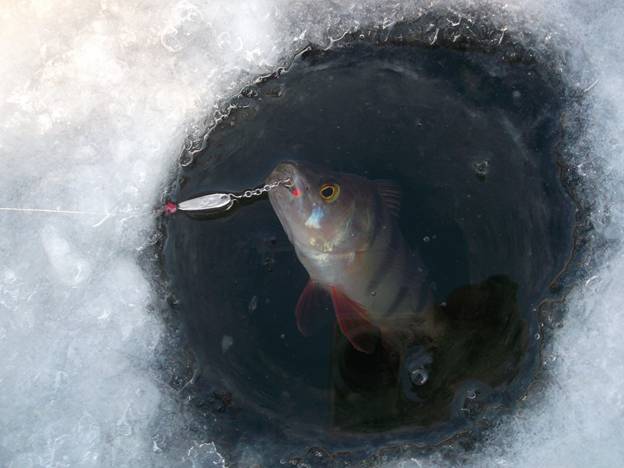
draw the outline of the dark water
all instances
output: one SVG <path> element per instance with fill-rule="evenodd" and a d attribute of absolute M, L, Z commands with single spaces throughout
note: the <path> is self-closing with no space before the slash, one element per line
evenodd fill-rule
<path fill-rule="evenodd" d="M 173 300 L 171 314 L 179 324 L 195 375 L 178 378 L 181 398 L 201 440 L 213 441 L 232 461 L 255 460 L 268 466 L 305 454 L 308 447 L 317 446 L 322 461 L 332 452 L 345 451 L 343 467 L 370 455 L 383 447 L 404 442 L 431 444 L 472 428 L 501 405 L 510 407 L 530 383 L 540 344 L 535 307 L 549 295 L 548 284 L 564 267 L 572 246 L 573 206 L 561 186 L 552 152 L 561 137 L 558 122 L 564 107 L 557 93 L 537 70 L 521 64 L 504 65 L 498 57 L 465 52 L 356 44 L 321 53 L 304 53 L 287 72 L 247 88 L 235 102 L 239 108 L 217 126 L 191 164 L 181 168 L 171 199 L 181 201 L 209 191 L 234 191 L 259 184 L 279 161 L 295 159 L 373 179 L 394 179 L 403 190 L 400 231 L 429 268 L 430 287 L 452 325 L 443 340 L 425 345 L 434 359 L 427 367 L 430 378 L 424 385 L 406 385 L 406 376 L 381 351 L 367 357 L 353 349 L 333 322 L 311 338 L 300 335 L 293 310 L 308 279 L 266 198 L 218 217 L 176 215 L 167 220 L 164 254 Z"/>

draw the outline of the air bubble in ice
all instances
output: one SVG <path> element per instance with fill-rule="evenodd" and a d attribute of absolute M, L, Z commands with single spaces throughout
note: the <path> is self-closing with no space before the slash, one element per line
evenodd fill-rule
<path fill-rule="evenodd" d="M 404 358 L 404 375 L 406 374 L 412 384 L 419 386 L 424 384 L 427 382 L 429 375 L 426 367 L 433 363 L 433 359 L 430 353 L 423 346 L 416 346 L 408 350 Z"/>
<path fill-rule="evenodd" d="M 428 379 L 428 373 L 427 369 L 423 368 L 417 368 L 419 369 L 412 370 L 410 373 L 410 378 L 411 382 L 415 385 L 422 385 L 426 383 Z"/>
<path fill-rule="evenodd" d="M 219 48 L 224 49 L 230 46 L 231 44 L 231 39 L 230 34 L 226 32 L 221 32 L 217 37 L 217 44 Z"/>

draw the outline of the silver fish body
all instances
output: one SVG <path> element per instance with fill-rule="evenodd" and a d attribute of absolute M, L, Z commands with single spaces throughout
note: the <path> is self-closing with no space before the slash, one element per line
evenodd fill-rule
<path fill-rule="evenodd" d="M 418 256 L 409 249 L 397 225 L 396 218 L 400 204 L 400 191 L 394 183 L 387 181 L 372 181 L 356 175 L 333 172 L 307 163 L 284 162 L 278 165 L 267 180 L 290 178 L 293 184 L 269 191 L 269 199 L 295 249 L 297 256 L 310 275 L 310 279 L 296 307 L 297 323 L 303 335 L 310 335 L 318 327 L 323 310 L 334 307 L 341 330 L 358 350 L 369 353 L 375 349 L 376 337 L 380 334 L 385 343 L 395 348 L 413 339 L 414 335 L 436 335 L 440 327 L 436 320 L 430 288 L 425 285 L 426 271 Z"/>

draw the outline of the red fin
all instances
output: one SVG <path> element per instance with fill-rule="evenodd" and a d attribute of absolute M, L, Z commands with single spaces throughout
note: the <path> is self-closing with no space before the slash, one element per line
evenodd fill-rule
<path fill-rule="evenodd" d="M 332 309 L 332 301 L 329 292 L 311 277 L 300 297 L 295 310 L 296 314 L 298 328 L 304 336 L 309 336 L 318 331 L 325 321 Z"/>
<path fill-rule="evenodd" d="M 330 289 L 336 314 L 341 331 L 350 341 L 356 349 L 370 355 L 375 349 L 379 329 L 372 324 L 368 312 L 359 304 L 353 301 L 340 290 L 332 286 Z"/>
<path fill-rule="evenodd" d="M 399 216 L 401 204 L 401 189 L 395 182 L 388 180 L 374 180 L 373 182 L 379 193 L 392 215 L 398 218 Z"/>

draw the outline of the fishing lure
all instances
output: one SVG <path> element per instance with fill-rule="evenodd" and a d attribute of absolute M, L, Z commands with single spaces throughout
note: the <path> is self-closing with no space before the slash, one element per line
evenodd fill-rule
<path fill-rule="evenodd" d="M 248 190 L 239 195 L 235 193 L 213 193 L 184 201 L 178 204 L 172 202 L 165 205 L 165 211 L 169 214 L 173 214 L 179 211 L 200 211 L 210 213 L 214 213 L 223 212 L 231 209 L 235 202 L 241 200 L 259 196 L 272 190 L 281 185 L 290 186 L 294 183 L 291 178 L 285 178 L 257 188 Z"/>

